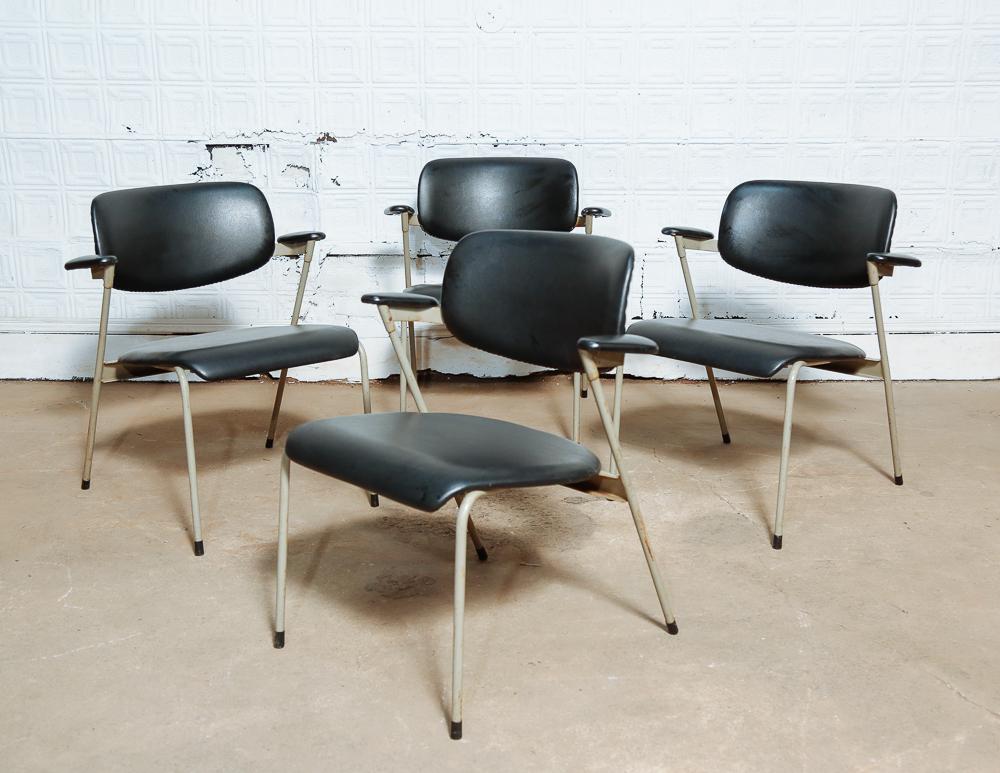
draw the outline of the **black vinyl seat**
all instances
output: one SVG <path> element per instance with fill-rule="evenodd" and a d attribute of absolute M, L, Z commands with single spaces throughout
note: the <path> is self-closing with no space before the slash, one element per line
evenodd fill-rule
<path fill-rule="evenodd" d="M 140 346 L 120 356 L 118 362 L 126 367 L 150 367 L 165 370 L 181 367 L 208 381 L 238 378 L 289 368 L 346 358 L 358 354 L 358 336 L 350 328 L 325 325 L 289 325 L 285 326 L 262 326 L 167 338 Z"/>
<path fill-rule="evenodd" d="M 712 233 L 698 228 L 669 226 L 660 232 L 674 240 L 690 302 L 691 319 L 658 318 L 634 322 L 627 331 L 651 339 L 657 344 L 657 355 L 705 366 L 724 443 L 731 440 L 713 369 L 768 378 L 789 367 L 772 548 L 781 549 L 795 385 L 802 366 L 883 379 L 895 484 L 903 484 L 885 329 L 879 287 L 881 279 L 900 267 L 920 267 L 919 259 L 889 252 L 897 211 L 896 195 L 889 189 L 838 183 L 768 180 L 743 182 L 729 193 L 722 211 L 717 242 Z M 687 250 L 713 251 L 734 268 L 765 279 L 802 286 L 835 289 L 870 288 L 880 357 L 870 360 L 862 349 L 831 337 L 725 319 L 702 319 L 687 263 Z"/>
<path fill-rule="evenodd" d="M 90 207 L 96 254 L 68 260 L 66 270 L 87 270 L 103 283 L 102 306 L 81 488 L 89 490 L 102 384 L 172 372 L 180 384 L 186 446 L 195 554 L 204 555 L 187 373 L 192 371 L 207 382 L 281 371 L 264 446 L 273 446 L 288 369 L 358 356 L 361 372 L 363 408 L 370 412 L 370 395 L 365 352 L 354 331 L 338 325 L 299 325 L 304 290 L 316 243 L 326 238 L 324 233 L 312 230 L 289 233 L 276 237 L 271 210 L 263 193 L 253 185 L 226 181 L 149 187 L 106 192 L 94 198 Z M 112 290 L 159 293 L 201 287 L 245 275 L 265 266 L 275 256 L 301 258 L 302 264 L 290 324 L 238 328 L 193 335 L 167 336 L 132 349 L 114 362 L 104 362 Z"/>
<path fill-rule="evenodd" d="M 459 341 L 487 352 L 547 368 L 586 374 L 618 472 L 604 472 L 595 453 L 564 437 L 492 418 L 428 411 L 396 325 L 415 311 L 439 306 L 436 297 L 404 292 L 367 294 L 361 301 L 377 306 L 418 411 L 337 417 L 305 423 L 289 433 L 281 466 L 278 530 L 277 582 L 274 647 L 284 648 L 289 509 L 292 462 L 365 490 L 426 512 L 436 512 L 454 500 L 456 505 L 451 738 L 462 737 L 462 642 L 465 601 L 466 543 L 470 538 L 481 561 L 489 557 L 471 518 L 471 509 L 483 495 L 502 489 L 559 485 L 628 504 L 669 634 L 679 631 L 617 440 L 617 423 L 605 402 L 599 371 L 621 366 L 627 353 L 656 353 L 655 342 L 624 334 L 626 308 L 634 261 L 631 246 L 606 237 L 524 230 L 479 231 L 461 238 L 450 258 L 441 287 L 441 318 Z"/>
<path fill-rule="evenodd" d="M 468 492 L 577 483 L 598 474 L 602 463 L 590 450 L 565 438 L 509 422 L 469 415 L 445 413 L 384 413 L 367 416 L 347 416 L 309 422 L 291 431 L 286 442 L 286 453 L 293 462 L 426 512 L 436 511 L 452 499 Z"/>
<path fill-rule="evenodd" d="M 828 337 L 756 324 L 718 319 L 656 319 L 636 322 L 629 327 L 628 332 L 646 337 L 656 342 L 660 356 L 743 374 L 766 378 L 799 360 L 853 361 L 865 359 L 865 352 L 852 344 Z"/>

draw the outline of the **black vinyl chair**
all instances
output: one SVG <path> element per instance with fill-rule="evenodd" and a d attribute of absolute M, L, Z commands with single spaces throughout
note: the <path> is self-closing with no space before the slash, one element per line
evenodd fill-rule
<path fill-rule="evenodd" d="M 795 387 L 800 368 L 808 367 L 884 380 L 895 484 L 903 483 L 889 363 L 878 282 L 899 267 L 920 267 L 918 258 L 889 253 L 897 207 L 895 194 L 888 189 L 848 184 L 765 180 L 742 183 L 729 194 L 722 212 L 717 242 L 712 233 L 693 228 L 667 227 L 661 231 L 674 239 L 690 301 L 691 319 L 658 319 L 635 322 L 628 331 L 656 341 L 660 356 L 706 366 L 724 442 L 731 441 L 712 368 L 766 378 L 789 366 L 772 548 L 781 549 Z M 689 250 L 717 251 L 727 264 L 762 278 L 814 288 L 871 288 L 880 359 L 870 359 L 854 345 L 828 337 L 729 320 L 701 319 L 685 253 Z"/>
<path fill-rule="evenodd" d="M 370 413 L 370 393 L 365 352 L 353 330 L 343 326 L 298 324 L 306 281 L 315 245 L 326 236 L 320 232 L 295 232 L 275 238 L 272 216 L 264 195 L 254 186 L 242 183 L 214 182 L 112 191 L 95 197 L 91 211 L 96 254 L 76 258 L 65 263 L 66 270 L 89 269 L 93 277 L 104 283 L 95 369 L 81 488 L 89 489 L 102 384 L 173 371 L 180 381 L 196 556 L 204 554 L 187 371 L 210 381 L 281 371 L 265 446 L 272 447 L 288 368 L 360 356 L 364 411 Z M 167 338 L 135 348 L 112 362 L 104 362 L 112 289 L 139 292 L 162 292 L 203 286 L 244 275 L 264 266 L 274 256 L 302 257 L 303 263 L 290 325 L 254 327 Z"/>
<path fill-rule="evenodd" d="M 289 433 L 282 462 L 279 516 L 275 648 L 285 644 L 285 595 L 291 462 L 426 512 L 435 512 L 454 499 L 459 506 L 456 523 L 451 737 L 460 738 L 462 731 L 462 651 L 467 537 L 471 537 L 481 560 L 488 558 L 470 517 L 471 508 L 483 496 L 500 489 L 562 485 L 629 505 L 669 633 L 678 632 L 667 592 L 654 560 L 639 505 L 621 457 L 621 451 L 601 387 L 599 371 L 620 366 L 627 352 L 655 353 L 655 343 L 635 335 L 624 335 L 626 300 L 633 267 L 633 253 L 629 244 L 603 237 L 520 231 L 483 231 L 462 238 L 451 255 L 444 276 L 441 298 L 413 293 L 370 294 L 363 301 L 377 306 L 419 411 L 333 418 L 306 423 Z M 440 307 L 445 323 L 458 339 L 482 350 L 545 367 L 586 374 L 619 474 L 603 473 L 597 456 L 572 440 L 512 423 L 469 415 L 428 412 L 395 324 L 410 320 L 407 313 Z"/>
<path fill-rule="evenodd" d="M 403 203 L 385 208 L 384 214 L 401 216 L 405 291 L 432 297 L 440 304 L 442 293 L 441 284 L 412 284 L 411 227 L 418 227 L 432 237 L 455 242 L 475 231 L 502 229 L 567 232 L 582 226 L 591 235 L 595 218 L 611 217 L 611 211 L 601 207 L 589 207 L 579 210 L 579 184 L 577 170 L 570 161 L 556 158 L 500 157 L 440 158 L 427 163 L 421 171 L 417 188 L 417 210 Z M 407 352 L 415 370 L 419 370 L 414 329 L 415 321 L 441 324 L 440 309 L 436 306 L 408 319 Z M 586 397 L 586 390 L 577 374 L 574 378 L 573 437 L 579 439 L 580 396 Z M 406 410 L 406 383 L 401 377 L 400 410 Z"/>

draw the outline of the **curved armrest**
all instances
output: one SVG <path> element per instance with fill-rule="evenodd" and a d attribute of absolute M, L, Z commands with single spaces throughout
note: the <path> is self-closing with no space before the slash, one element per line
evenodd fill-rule
<path fill-rule="evenodd" d="M 408 292 L 396 292 L 394 293 L 369 293 L 362 296 L 361 301 L 368 304 L 400 309 L 421 310 L 438 306 L 438 301 L 434 297 Z"/>
<path fill-rule="evenodd" d="M 895 267 L 921 267 L 922 263 L 919 259 L 913 257 L 900 254 L 888 253 L 868 253 L 867 260 L 872 263 Z"/>
<path fill-rule="evenodd" d="M 396 215 L 405 213 L 411 215 L 415 214 L 414 208 L 408 205 L 402 204 L 398 204 L 396 205 L 391 205 L 384 210 L 384 215 Z"/>
<path fill-rule="evenodd" d="M 635 334 L 591 336 L 579 339 L 577 345 L 580 350 L 592 353 L 641 354 L 657 354 L 659 350 L 657 344 L 651 339 Z"/>
<path fill-rule="evenodd" d="M 117 257 L 112 255 L 88 255 L 75 258 L 68 261 L 63 265 L 66 270 L 106 268 L 117 264 Z"/>
<path fill-rule="evenodd" d="M 662 228 L 661 233 L 668 236 L 678 236 L 695 241 L 707 241 L 714 238 L 714 233 L 700 229 L 688 227 L 669 227 Z"/>
<path fill-rule="evenodd" d="M 587 207 L 580 212 L 584 216 L 590 216 L 602 218 L 605 217 L 610 217 L 612 214 L 611 210 L 601 207 Z"/>
<path fill-rule="evenodd" d="M 276 238 L 277 243 L 288 246 L 313 241 L 320 241 L 326 239 L 326 234 L 318 231 L 302 231 L 300 232 L 293 232 L 282 235 Z"/>

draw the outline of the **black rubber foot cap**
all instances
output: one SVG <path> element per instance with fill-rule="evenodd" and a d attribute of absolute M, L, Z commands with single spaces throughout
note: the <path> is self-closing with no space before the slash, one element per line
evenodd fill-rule
<path fill-rule="evenodd" d="M 199 540 L 194 542 L 194 552 L 196 556 L 204 556 L 204 548 L 203 541 Z"/>
<path fill-rule="evenodd" d="M 376 494 L 369 494 L 369 503 L 372 508 L 379 507 L 379 496 Z"/>
<path fill-rule="evenodd" d="M 274 635 L 273 645 L 275 649 L 280 649 L 284 648 L 285 644 L 285 631 L 275 632 Z"/>
<path fill-rule="evenodd" d="M 894 479 L 895 485 L 900 486 L 904 485 L 903 484 L 903 478 L 901 475 L 897 475 Z M 89 482 L 88 485 L 89 487 Z"/>
<path fill-rule="evenodd" d="M 666 627 L 668 634 L 673 635 L 677 635 L 679 631 L 676 621 L 668 623 Z"/>
<path fill-rule="evenodd" d="M 476 547 L 476 552 L 479 560 L 485 562 L 488 558 L 488 554 L 485 548 Z"/>
<path fill-rule="evenodd" d="M 272 448 L 274 443 L 273 438 L 267 438 L 265 442 L 265 447 L 269 449 Z"/>
<path fill-rule="evenodd" d="M 588 394 L 588 390 L 586 389 L 581 389 L 580 393 L 580 397 L 583 399 L 587 399 Z"/>
<path fill-rule="evenodd" d="M 776 550 L 782 550 L 782 535 L 773 535 L 772 538 L 772 548 Z"/>
<path fill-rule="evenodd" d="M 90 480 L 82 480 L 81 485 L 81 489 L 84 490 L 89 490 L 90 488 Z M 899 480 L 901 484 L 901 479 L 896 479 Z"/>
<path fill-rule="evenodd" d="M 454 740 L 458 740 L 462 738 L 462 722 L 451 722 L 450 733 L 450 737 Z"/>
<path fill-rule="evenodd" d="M 722 435 L 724 444 L 730 444 L 731 442 L 731 438 L 729 434 L 730 433 L 725 433 Z"/>

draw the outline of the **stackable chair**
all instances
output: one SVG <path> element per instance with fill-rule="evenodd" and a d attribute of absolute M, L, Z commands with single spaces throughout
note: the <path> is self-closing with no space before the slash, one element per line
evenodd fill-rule
<path fill-rule="evenodd" d="M 412 284 L 411 227 L 418 227 L 431 237 L 454 241 L 476 231 L 498 229 L 568 232 L 582 226 L 591 235 L 595 218 L 611 217 L 611 211 L 601 207 L 589 207 L 579 210 L 579 182 L 576 168 L 569 160 L 555 158 L 499 157 L 439 158 L 426 164 L 420 174 L 417 190 L 417 210 L 403 203 L 385 208 L 385 215 L 399 215 L 401 219 L 405 291 L 432 297 L 440 304 L 442 291 L 440 284 Z M 419 370 L 414 331 L 415 321 L 441 324 L 440 309 L 437 305 L 408 321 L 407 352 L 415 370 Z M 577 373 L 574 377 L 573 438 L 579 439 L 580 396 L 586 397 L 586 388 L 581 389 L 581 379 Z M 400 378 L 400 410 L 407 410 L 407 389 L 405 379 Z"/>
<path fill-rule="evenodd" d="M 682 227 L 665 227 L 661 232 L 674 238 L 690 302 L 691 319 L 657 319 L 635 322 L 628 331 L 655 340 L 660 356 L 706 366 L 724 443 L 731 441 L 712 368 L 766 378 L 789 366 L 772 547 L 781 550 L 795 387 L 802 366 L 884 380 L 895 484 L 903 484 L 887 346 L 879 290 L 880 278 L 892 275 L 896 267 L 920 267 L 918 259 L 889 252 L 896 212 L 896 198 L 891 190 L 858 185 L 787 181 L 752 181 L 741 184 L 730 193 L 722 211 L 718 240 L 708 231 Z M 701 318 L 686 258 L 686 250 L 717 251 L 727 264 L 756 276 L 797 285 L 825 288 L 871 288 L 880 359 L 869 359 L 861 348 L 832 338 L 742 322 Z"/>
<path fill-rule="evenodd" d="M 174 371 L 180 384 L 196 556 L 204 554 L 199 503 L 187 372 L 191 371 L 208 382 L 281 370 L 265 446 L 272 447 L 288 368 L 357 356 L 360 360 L 364 411 L 371 412 L 366 355 L 354 331 L 344 326 L 298 324 L 306 281 L 316 242 L 326 238 L 322 232 L 294 232 L 275 238 L 272 216 L 264 195 L 251 184 L 215 182 L 113 191 L 95 197 L 91 211 L 96 254 L 76 258 L 65 263 L 66 270 L 89 269 L 93 277 L 103 281 L 103 298 L 81 488 L 89 489 L 102 384 Z M 302 257 L 303 263 L 290 325 L 256 327 L 166 338 L 131 350 L 114 362 L 104 362 L 112 289 L 139 292 L 161 292 L 198 287 L 241 276 L 263 267 L 274 256 Z"/>
<path fill-rule="evenodd" d="M 459 507 L 456 519 L 451 738 L 462 737 L 462 652 L 467 538 L 471 538 L 481 561 L 488 557 L 469 515 L 480 497 L 500 489 L 561 485 L 629 505 L 669 633 L 678 631 L 665 586 L 660 578 L 635 494 L 622 459 L 615 429 L 602 392 L 599 371 L 620 366 L 627 352 L 655 353 L 653 341 L 624 334 L 626 301 L 633 265 L 633 251 L 627 244 L 604 237 L 519 231 L 483 231 L 464 237 L 457 245 L 446 267 L 440 298 L 414 293 L 370 294 L 363 301 L 377 306 L 419 413 L 386 413 L 311 421 L 294 429 L 288 436 L 282 463 L 279 514 L 275 648 L 285 644 L 285 595 L 291 462 L 426 512 L 438 511 L 453 499 Z M 468 415 L 428 412 L 396 326 L 431 308 L 440 308 L 444 322 L 458 339 L 482 350 L 548 368 L 586 374 L 601 420 L 620 473 L 601 472 L 601 463 L 591 451 L 567 438 L 507 422 Z"/>

